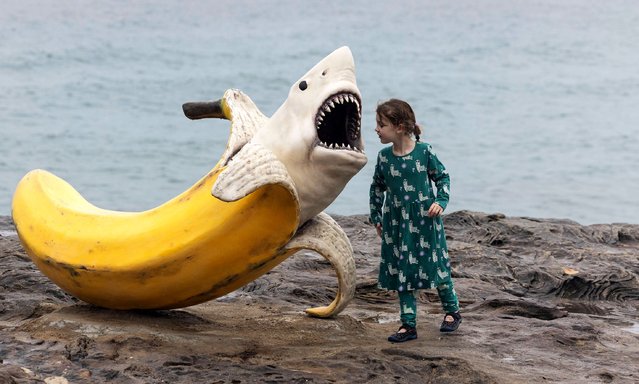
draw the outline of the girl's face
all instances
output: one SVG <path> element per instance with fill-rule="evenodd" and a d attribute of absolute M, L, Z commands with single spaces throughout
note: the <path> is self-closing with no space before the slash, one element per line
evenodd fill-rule
<path fill-rule="evenodd" d="M 399 126 L 394 125 L 384 116 L 377 115 L 376 122 L 377 124 L 375 130 L 382 144 L 393 143 L 399 141 L 403 132 Z"/>

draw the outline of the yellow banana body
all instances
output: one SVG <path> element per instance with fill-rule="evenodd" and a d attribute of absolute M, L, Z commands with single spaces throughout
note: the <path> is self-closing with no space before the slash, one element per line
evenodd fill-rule
<path fill-rule="evenodd" d="M 278 184 L 265 185 L 238 201 L 224 202 L 212 196 L 210 191 L 218 175 L 225 167 L 217 166 L 193 186 L 173 199 L 151 210 L 140 212 L 120 212 L 101 209 L 88 202 L 67 182 L 44 170 L 32 170 L 19 182 L 13 198 L 12 213 L 19 237 L 28 254 L 41 271 L 65 291 L 86 302 L 113 309 L 163 309 L 183 307 L 204 302 L 228 293 L 259 277 L 293 253 L 282 248 L 295 233 L 299 223 L 299 206 L 288 189 Z"/>

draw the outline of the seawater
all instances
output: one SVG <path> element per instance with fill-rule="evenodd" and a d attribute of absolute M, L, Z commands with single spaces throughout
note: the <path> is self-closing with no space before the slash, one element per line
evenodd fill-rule
<path fill-rule="evenodd" d="M 379 143 L 374 132 L 374 108 L 379 101 L 396 96 L 412 103 L 419 123 L 425 128 L 424 140 L 430 142 L 452 176 L 450 212 L 463 209 L 538 217 L 568 218 L 584 223 L 639 222 L 639 176 L 636 169 L 639 159 L 639 8 L 634 1 L 542 0 L 521 1 L 489 0 L 369 2 L 365 0 L 308 2 L 214 1 L 65 1 L 5 0 L 0 15 L 0 215 L 8 215 L 15 186 L 23 175 L 33 168 L 45 168 L 71 183 L 87 200 L 105 209 L 137 211 L 153 208 L 185 190 L 212 168 L 224 149 L 229 129 L 228 121 L 188 121 L 180 109 L 185 101 L 218 99 L 227 88 L 239 88 L 249 95 L 267 116 L 272 114 L 286 97 L 290 86 L 321 58 L 342 45 L 349 45 L 355 57 L 358 84 L 364 98 L 363 129 L 369 163 L 326 211 L 343 215 L 368 212 L 368 191 Z"/>

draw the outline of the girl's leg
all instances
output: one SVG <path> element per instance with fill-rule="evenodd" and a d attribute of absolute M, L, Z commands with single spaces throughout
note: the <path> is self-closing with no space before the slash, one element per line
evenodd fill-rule
<path fill-rule="evenodd" d="M 404 324 L 414 328 L 416 327 L 416 299 L 415 295 L 416 291 L 404 291 L 398 293 L 399 298 L 400 302 L 400 317 L 402 324 Z"/>
<path fill-rule="evenodd" d="M 459 304 L 457 295 L 454 289 L 454 285 L 452 279 L 449 278 L 447 282 L 438 286 L 437 289 L 438 293 L 443 309 L 445 313 L 454 313 L 459 311 Z"/>
<path fill-rule="evenodd" d="M 415 291 L 405 291 L 398 293 L 400 301 L 400 309 L 402 325 L 398 331 L 392 335 L 388 337 L 388 340 L 392 342 L 403 342 L 416 339 L 417 337 L 417 333 L 415 328 L 416 324 L 416 302 Z"/>

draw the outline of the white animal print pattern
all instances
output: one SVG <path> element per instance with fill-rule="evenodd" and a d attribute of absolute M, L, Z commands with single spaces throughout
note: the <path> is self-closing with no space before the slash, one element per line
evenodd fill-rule
<path fill-rule="evenodd" d="M 442 221 L 441 217 L 430 218 L 427 213 L 431 203 L 435 202 L 445 209 L 449 198 L 450 177 L 444 167 L 427 143 L 417 142 L 414 150 L 407 156 L 394 156 L 390 146 L 379 152 L 370 194 L 371 222 L 382 224 L 382 252 L 379 281 L 379 287 L 387 289 L 400 291 L 435 287 L 450 281 L 450 263 Z"/>

